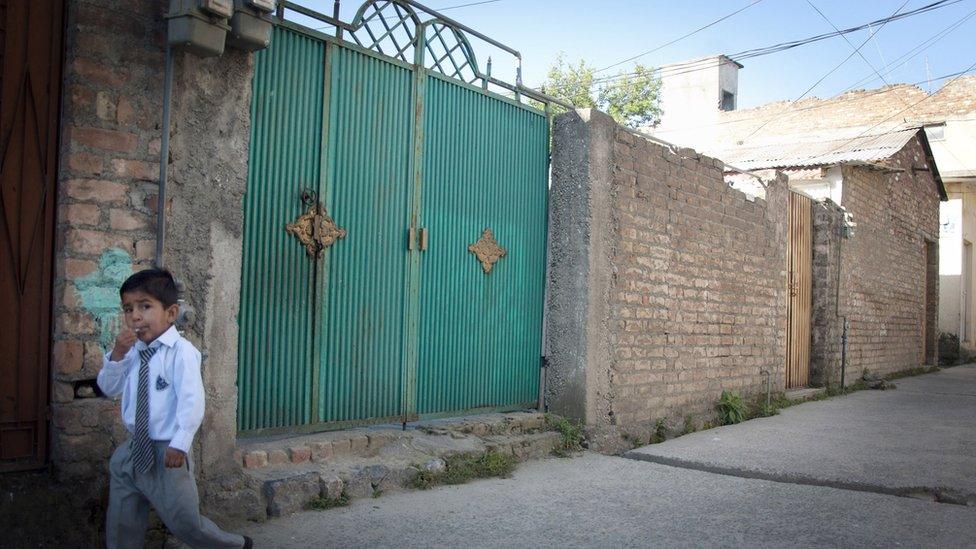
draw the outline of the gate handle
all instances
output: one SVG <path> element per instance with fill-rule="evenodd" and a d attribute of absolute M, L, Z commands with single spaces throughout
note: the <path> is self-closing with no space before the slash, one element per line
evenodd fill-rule
<path fill-rule="evenodd" d="M 426 251 L 428 247 L 428 230 L 425 228 L 420 228 L 420 239 L 419 246 L 421 251 Z"/>

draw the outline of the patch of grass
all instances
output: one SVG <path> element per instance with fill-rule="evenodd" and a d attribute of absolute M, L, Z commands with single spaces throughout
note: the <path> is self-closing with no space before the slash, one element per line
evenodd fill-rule
<path fill-rule="evenodd" d="M 746 419 L 746 409 L 744 404 L 740 395 L 724 389 L 716 406 L 716 408 L 721 424 L 728 425 L 739 423 Z"/>
<path fill-rule="evenodd" d="M 697 431 L 694 417 L 691 413 L 685 416 L 683 425 L 682 434 L 689 434 Z"/>
<path fill-rule="evenodd" d="M 645 445 L 641 437 L 639 436 L 634 436 L 627 433 L 624 433 L 621 435 L 624 441 L 630 444 L 631 448 L 635 449 Z"/>
<path fill-rule="evenodd" d="M 884 376 L 884 379 L 889 381 L 902 378 L 932 373 L 940 371 L 939 366 L 934 366 L 930 367 L 919 367 L 900 371 Z"/>
<path fill-rule="evenodd" d="M 517 468 L 517 461 L 513 456 L 491 451 L 480 454 L 458 454 L 445 459 L 445 471 L 437 473 L 421 470 L 414 475 L 409 483 L 413 487 L 419 489 L 428 489 L 440 484 L 449 485 L 463 484 L 474 479 L 497 477 L 508 477 Z"/>
<path fill-rule="evenodd" d="M 564 457 L 569 455 L 573 452 L 581 451 L 584 439 L 582 423 L 578 421 L 574 423 L 562 417 L 545 414 L 545 420 L 552 430 L 559 432 L 563 438 L 559 447 L 553 451 L 557 456 Z"/>
<path fill-rule="evenodd" d="M 655 428 L 654 432 L 651 437 L 651 443 L 654 444 L 662 442 L 667 439 L 668 429 L 667 422 L 666 418 L 659 418 L 655 423 Z"/>
<path fill-rule="evenodd" d="M 381 497 L 384 491 L 378 488 L 374 488 L 372 494 L 372 498 L 376 499 L 377 498 Z"/>
<path fill-rule="evenodd" d="M 411 478 L 408 484 L 415 489 L 425 490 L 431 488 L 437 484 L 437 475 L 429 471 L 420 470 Z"/>
<path fill-rule="evenodd" d="M 315 510 L 326 510 L 339 507 L 344 507 L 348 505 L 350 500 L 349 496 L 344 492 L 337 498 L 330 498 L 321 496 L 312 500 L 309 504 L 309 508 Z"/>

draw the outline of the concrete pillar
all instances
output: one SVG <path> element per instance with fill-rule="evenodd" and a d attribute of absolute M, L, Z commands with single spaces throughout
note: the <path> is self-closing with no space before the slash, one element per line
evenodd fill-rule
<path fill-rule="evenodd" d="M 207 399 L 205 420 L 198 433 L 196 451 L 199 475 L 206 480 L 241 470 L 233 460 L 236 439 L 238 322 L 243 232 L 243 197 L 246 189 L 250 127 L 251 82 L 253 74 L 253 55 L 228 48 L 221 57 L 205 59 L 178 53 L 175 75 L 172 122 L 167 239 L 164 252 L 166 264 L 185 287 L 184 297 L 196 313 L 185 334 L 203 353 L 202 373 Z"/>
<path fill-rule="evenodd" d="M 612 178 L 612 157 L 616 125 L 610 116 L 592 109 L 583 109 L 557 116 L 554 123 L 552 169 L 549 208 L 550 227 L 546 335 L 548 358 L 546 397 L 548 409 L 554 413 L 583 421 L 588 425 L 604 426 L 609 424 L 609 381 L 606 370 L 587 368 L 587 364 L 609 364 L 612 357 L 609 335 L 609 303 L 612 277 L 611 262 L 611 242 L 613 215 L 611 196 Z"/>

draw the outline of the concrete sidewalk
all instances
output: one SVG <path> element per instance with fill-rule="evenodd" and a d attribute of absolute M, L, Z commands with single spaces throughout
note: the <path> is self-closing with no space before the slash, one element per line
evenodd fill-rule
<path fill-rule="evenodd" d="M 346 547 L 764 547 L 971 547 L 976 545 L 976 509 L 876 494 L 731 477 L 590 453 L 573 459 L 549 459 L 526 463 L 509 479 L 496 479 L 354 501 L 349 507 L 324 511 L 307 511 L 261 524 L 248 523 L 236 529 L 253 537 L 258 548 Z"/>
<path fill-rule="evenodd" d="M 744 477 L 930 498 L 945 502 L 976 505 L 976 365 L 965 365 L 917 377 L 896 380 L 897 391 L 862 391 L 845 396 L 803 404 L 783 410 L 779 415 L 692 434 L 628 452 L 624 457 Z"/>

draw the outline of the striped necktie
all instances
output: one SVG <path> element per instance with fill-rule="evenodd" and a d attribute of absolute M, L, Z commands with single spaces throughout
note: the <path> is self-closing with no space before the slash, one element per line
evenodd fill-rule
<path fill-rule="evenodd" d="M 137 472 L 148 473 L 154 464 L 154 453 L 153 444 L 149 434 L 149 364 L 150 360 L 157 350 L 157 346 L 139 351 L 140 363 L 138 382 L 136 415 L 134 441 L 135 445 L 133 455 L 133 461 Z"/>

